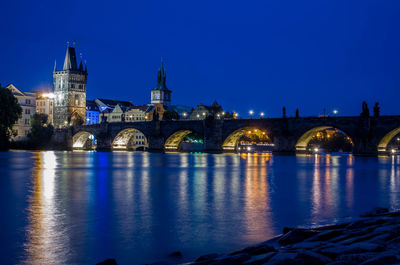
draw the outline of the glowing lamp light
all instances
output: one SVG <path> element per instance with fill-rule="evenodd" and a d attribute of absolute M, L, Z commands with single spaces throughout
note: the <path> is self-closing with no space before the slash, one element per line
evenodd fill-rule
<path fill-rule="evenodd" d="M 319 150 L 319 148 L 314 148 L 314 152 L 316 152 L 316 154 Z"/>
<path fill-rule="evenodd" d="M 249 112 L 250 115 L 253 115 L 254 113 L 253 109 L 252 111 L 251 109 Z"/>
<path fill-rule="evenodd" d="M 333 114 L 335 114 L 335 116 L 338 112 L 339 111 L 335 109 L 334 111 L 333 109 Z"/>
<path fill-rule="evenodd" d="M 248 134 L 251 134 L 251 131 L 248 131 Z"/>
<path fill-rule="evenodd" d="M 251 151 L 251 147 L 247 147 L 247 151 Z"/>
<path fill-rule="evenodd" d="M 183 116 L 186 117 L 187 115 L 186 111 L 185 113 L 184 111 Z"/>
<path fill-rule="evenodd" d="M 264 112 L 261 112 L 260 115 L 262 117 L 264 117 Z"/>
<path fill-rule="evenodd" d="M 42 96 L 42 97 L 47 98 L 51 98 L 51 99 L 55 98 L 55 97 L 54 93 L 44 93 Z"/>
<path fill-rule="evenodd" d="M 204 116 L 207 114 L 204 112 L 201 114 Z"/>
<path fill-rule="evenodd" d="M 391 153 L 393 154 L 397 151 L 395 149 L 391 149 Z"/>

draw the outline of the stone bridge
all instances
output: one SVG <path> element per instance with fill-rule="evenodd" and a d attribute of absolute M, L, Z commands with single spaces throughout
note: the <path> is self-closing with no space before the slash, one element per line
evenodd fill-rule
<path fill-rule="evenodd" d="M 167 121 L 156 121 L 109 123 L 75 127 L 57 131 L 55 141 L 66 143 L 69 149 L 83 149 L 88 139 L 96 139 L 96 150 L 127 149 L 134 134 L 144 135 L 145 146 L 150 150 L 179 150 L 180 143 L 185 136 L 191 133 L 195 133 L 203 139 L 205 151 L 235 151 L 239 140 L 248 130 L 264 130 L 272 140 L 274 144 L 273 151 L 278 152 L 305 152 L 310 138 L 319 131 L 329 128 L 339 129 L 352 139 L 353 145 L 353 153 L 371 155 L 381 153 L 391 153 L 387 146 L 395 136 L 400 133 L 400 116 L 362 117 L 356 117 L 315 117 L 293 118 L 267 118 L 261 119 L 189 120 Z"/>

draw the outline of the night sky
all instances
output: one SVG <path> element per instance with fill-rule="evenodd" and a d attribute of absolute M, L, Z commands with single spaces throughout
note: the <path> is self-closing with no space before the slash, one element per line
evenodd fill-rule
<path fill-rule="evenodd" d="M 317 115 L 337 109 L 340 115 L 359 115 L 361 111 L 361 101 L 366 100 L 371 108 L 376 101 L 380 101 L 382 114 L 400 114 L 400 1 L 336 0 L 214 1 L 106 1 L 24 1 L 16 0 L 0 2 L 0 82 L 4 85 L 12 82 L 20 90 L 31 90 L 49 87 L 52 83 L 52 70 L 56 58 L 58 67 L 62 68 L 67 40 L 76 41 L 77 54 L 82 53 L 87 62 L 89 74 L 87 92 L 87 99 L 102 98 L 129 100 L 136 104 L 148 104 L 150 100 L 150 89 L 156 85 L 156 78 L 161 56 L 164 61 L 167 74 L 167 87 L 173 91 L 172 103 L 195 106 L 200 103 L 211 104 L 215 99 L 228 111 L 237 110 L 240 117 L 248 116 L 247 112 L 252 109 L 257 113 L 264 111 L 267 117 L 281 117 L 282 106 L 286 106 L 288 116 L 293 116 L 298 106 L 301 116 Z"/>

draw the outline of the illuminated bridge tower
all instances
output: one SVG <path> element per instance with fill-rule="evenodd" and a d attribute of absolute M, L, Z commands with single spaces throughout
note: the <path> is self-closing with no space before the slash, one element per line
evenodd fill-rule
<path fill-rule="evenodd" d="M 166 85 L 166 75 L 163 64 L 162 60 L 161 59 L 161 64 L 157 77 L 157 86 L 153 89 L 151 91 L 151 104 L 162 104 L 165 106 L 169 106 L 171 103 L 171 90 L 168 89 Z"/>
<path fill-rule="evenodd" d="M 88 77 L 86 62 L 85 64 L 85 68 L 83 67 L 82 58 L 78 68 L 75 48 L 68 45 L 62 70 L 57 70 L 55 64 L 53 73 L 54 91 L 55 96 L 54 103 L 54 126 L 57 128 L 64 127 L 70 125 L 77 125 L 84 124 L 86 116 L 86 95 L 87 75 Z"/>

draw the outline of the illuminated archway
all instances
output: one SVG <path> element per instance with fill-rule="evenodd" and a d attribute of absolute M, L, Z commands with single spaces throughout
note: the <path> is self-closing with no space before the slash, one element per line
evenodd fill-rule
<path fill-rule="evenodd" d="M 182 141 L 184 137 L 194 132 L 190 130 L 181 130 L 174 133 L 170 136 L 169 136 L 165 142 L 164 147 L 167 150 L 177 150 L 179 149 L 179 145 Z"/>
<path fill-rule="evenodd" d="M 258 128 L 250 127 L 243 127 L 231 133 L 224 141 L 222 145 L 222 149 L 225 151 L 233 151 L 237 150 L 238 145 L 240 139 L 248 134 L 257 134 L 262 135 L 268 138 L 267 132 Z"/>
<path fill-rule="evenodd" d="M 383 137 L 379 143 L 377 149 L 378 147 L 378 152 L 385 152 L 389 151 L 387 149 L 389 144 L 394 137 L 400 133 L 400 128 L 396 128 L 388 133 Z"/>
<path fill-rule="evenodd" d="M 140 131 L 136 129 L 132 128 L 128 128 L 121 131 L 120 131 L 114 139 L 112 143 L 112 149 L 115 150 L 144 150 L 148 148 L 148 142 L 146 136 Z"/>
<path fill-rule="evenodd" d="M 97 141 L 94 135 L 86 131 L 82 131 L 75 134 L 72 139 L 72 145 L 73 149 L 88 150 L 95 149 L 97 144 Z"/>
<path fill-rule="evenodd" d="M 72 126 L 79 126 L 84 124 L 84 119 L 78 114 L 80 113 L 75 112 L 71 115 L 70 124 Z"/>
<path fill-rule="evenodd" d="M 336 130 L 334 131 L 339 132 L 347 137 L 353 147 L 354 145 L 353 141 L 348 135 L 348 134 L 339 129 L 332 126 L 320 126 L 311 129 L 304 133 L 299 139 L 296 144 L 295 148 L 297 152 L 304 152 L 308 151 L 307 149 L 310 142 L 313 138 L 314 136 L 323 131 L 331 129 Z"/>

